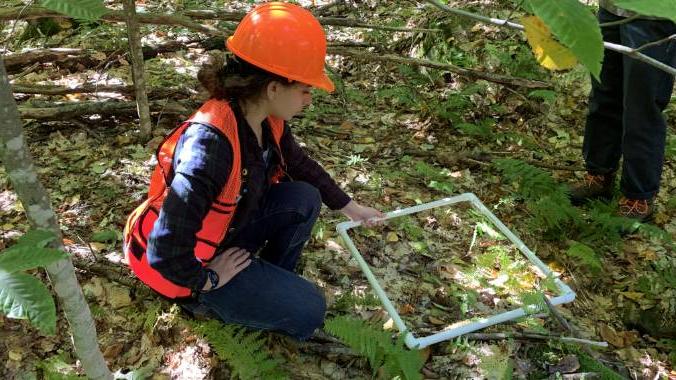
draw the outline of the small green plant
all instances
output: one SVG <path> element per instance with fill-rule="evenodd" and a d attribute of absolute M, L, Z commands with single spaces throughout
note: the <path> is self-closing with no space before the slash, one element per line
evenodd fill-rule
<path fill-rule="evenodd" d="M 388 378 L 422 379 L 420 372 L 424 363 L 418 351 L 412 351 L 405 348 L 402 335 L 394 341 L 390 332 L 384 331 L 361 320 L 340 316 L 325 321 L 325 327 L 326 331 L 337 337 L 355 351 L 367 358 L 374 374 L 382 368 Z"/>
<path fill-rule="evenodd" d="M 54 335 L 56 328 L 56 310 L 53 298 L 46 286 L 39 279 L 23 272 L 39 267 L 45 267 L 59 260 L 67 258 L 65 252 L 46 247 L 55 237 L 51 232 L 43 230 L 31 230 L 20 238 L 16 244 L 0 253 L 0 312 L 11 318 L 22 319 L 27 319 L 42 332 L 49 335 Z"/>
<path fill-rule="evenodd" d="M 415 172 L 424 179 L 428 187 L 443 193 L 448 194 L 452 193 L 454 189 L 453 183 L 449 180 L 450 176 L 450 172 L 444 168 L 439 168 L 421 161 L 417 161 L 415 164 Z"/>
<path fill-rule="evenodd" d="M 531 291 L 520 295 L 520 299 L 522 303 L 522 308 L 527 315 L 529 315 L 544 312 L 548 310 L 546 303 L 544 299 L 544 294 L 538 291 Z"/>
<path fill-rule="evenodd" d="M 581 266 L 589 269 L 592 273 L 596 274 L 602 271 L 602 262 L 598 256 L 592 248 L 582 243 L 577 242 L 573 242 L 570 246 L 566 252 L 568 256 Z"/>
<path fill-rule="evenodd" d="M 289 377 L 279 368 L 280 360 L 273 358 L 265 347 L 265 343 L 260 332 L 250 332 L 244 327 L 232 325 L 226 325 L 216 320 L 210 320 L 205 322 L 191 322 L 194 330 L 208 340 L 213 347 L 218 357 L 225 361 L 231 366 L 233 378 L 245 379 L 283 379 Z"/>
<path fill-rule="evenodd" d="M 515 184 L 519 197 L 523 198 L 532 214 L 531 225 L 536 229 L 540 229 L 551 234 L 560 236 L 561 232 L 582 222 L 579 210 L 573 207 L 569 199 L 567 189 L 555 181 L 548 172 L 518 160 L 508 159 L 502 159 L 495 163 L 508 182 Z"/>

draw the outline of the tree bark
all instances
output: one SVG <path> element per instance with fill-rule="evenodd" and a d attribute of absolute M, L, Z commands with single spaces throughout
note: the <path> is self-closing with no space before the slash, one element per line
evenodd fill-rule
<path fill-rule="evenodd" d="M 126 20 L 128 36 L 128 41 L 132 64 L 132 76 L 135 89 L 137 108 L 139 117 L 141 137 L 145 139 L 149 138 L 152 132 L 152 128 L 147 95 L 145 89 L 145 83 L 144 62 L 139 27 L 136 16 L 136 9 L 135 0 L 124 0 L 123 4 L 126 12 Z"/>
<path fill-rule="evenodd" d="M 35 228 L 48 230 L 54 233 L 57 237 L 53 244 L 54 248 L 64 250 L 61 233 L 56 216 L 53 212 L 47 192 L 39 181 L 23 134 L 23 129 L 2 59 L 0 56 L 0 158 L 4 165 L 12 185 L 25 210 L 30 223 Z M 89 378 L 96 379 L 112 379 L 113 377 L 109 370 L 98 346 L 94 321 L 77 280 L 71 260 L 63 259 L 46 267 L 49 279 L 60 302 L 71 328 L 75 352 Z"/>
<path fill-rule="evenodd" d="M 409 58 L 388 54 L 375 54 L 336 47 L 327 49 L 329 53 L 352 57 L 360 60 L 390 62 L 409 65 L 423 66 L 445 71 L 472 78 L 484 79 L 491 82 L 529 88 L 550 88 L 551 84 L 545 82 L 484 72 L 478 70 L 462 68 L 457 66 L 421 59 Z"/>

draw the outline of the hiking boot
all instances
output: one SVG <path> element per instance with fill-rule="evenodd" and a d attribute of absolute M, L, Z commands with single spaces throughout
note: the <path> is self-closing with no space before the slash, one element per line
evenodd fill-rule
<path fill-rule="evenodd" d="M 572 204 L 577 206 L 585 203 L 590 200 L 601 198 L 608 199 L 612 198 L 612 194 L 615 177 L 615 173 L 603 174 L 596 175 L 587 173 L 581 183 L 578 183 L 570 187 L 570 194 L 569 196 Z"/>
<path fill-rule="evenodd" d="M 619 201 L 618 215 L 620 216 L 637 220 L 643 223 L 651 221 L 654 213 L 654 198 L 648 199 L 630 199 L 622 196 Z"/>

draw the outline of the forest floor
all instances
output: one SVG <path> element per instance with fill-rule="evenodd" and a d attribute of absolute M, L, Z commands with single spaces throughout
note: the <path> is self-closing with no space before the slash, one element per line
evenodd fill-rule
<path fill-rule="evenodd" d="M 580 67 L 564 73 L 551 73 L 537 65 L 521 33 L 447 15 L 412 2 L 361 2 L 329 11 L 387 25 L 442 29 L 443 33 L 415 33 L 349 28 L 327 27 L 329 40 L 367 43 L 379 50 L 452 63 L 458 66 L 547 82 L 552 87 L 537 90 L 498 84 L 409 65 L 359 61 L 336 55 L 328 59 L 337 90 L 334 94 L 315 93 L 313 104 L 291 123 L 295 136 L 356 201 L 389 212 L 467 192 L 473 193 L 576 293 L 575 301 L 556 308 L 582 339 L 609 342 L 608 348 L 591 347 L 595 360 L 579 346 L 556 339 L 536 340 L 521 338 L 491 340 L 459 339 L 439 343 L 422 350 L 424 378 L 565 378 L 567 373 L 595 373 L 604 378 L 664 378 L 675 376 L 676 352 L 676 258 L 671 240 L 676 238 L 676 105 L 672 100 L 666 112 L 669 121 L 668 144 L 654 228 L 647 227 L 622 237 L 607 228 L 613 205 L 594 204 L 576 209 L 582 222 L 551 224 L 548 217 L 561 211 L 553 204 L 550 211 L 528 201 L 518 181 L 505 178 L 517 159 L 531 164 L 530 173 L 544 173 L 564 185 L 583 178 L 581 149 L 589 83 L 588 74 Z M 144 198 L 152 165 L 151 157 L 161 138 L 188 114 L 153 112 L 154 139 L 141 140 L 136 118 L 126 115 L 82 116 L 53 121 L 26 121 L 25 132 L 43 184 L 47 187 L 97 326 L 101 348 L 111 369 L 121 374 L 142 369 L 154 379 L 228 379 L 231 370 L 176 306 L 155 296 L 132 277 L 125 264 L 119 241 L 126 217 Z M 381 228 L 355 230 L 351 235 L 407 324 L 421 337 L 473 319 L 524 306 L 526 294 L 546 283 L 485 218 L 463 205 L 454 205 L 394 220 Z M 321 288 L 327 299 L 329 317 L 348 315 L 391 330 L 392 322 L 334 228 L 345 217 L 324 207 L 297 271 Z M 0 378 L 69 378 L 82 373 L 74 356 L 65 318 L 59 314 L 57 335 L 44 337 L 26 322 L 0 317 Z M 264 333 L 265 347 L 291 379 L 356 379 L 374 376 L 366 360 L 321 338 L 301 344 L 272 333 Z M 150 88 L 183 88 L 194 107 L 205 99 L 194 75 L 207 51 L 197 45 L 166 53 L 146 61 Z M 131 84 L 128 60 L 121 58 L 111 65 L 46 63 L 14 82 L 25 84 Z M 122 24 L 84 25 L 72 36 L 69 28 L 47 39 L 40 37 L 9 43 L 11 51 L 52 43 L 109 52 L 125 46 L 126 40 Z M 0 166 L 0 250 L 10 246 L 28 227 L 24 212 Z M 480 331 L 573 336 L 546 310 Z M 16 94 L 21 107 L 67 102 L 130 100 L 118 94 L 101 93 L 54 96 Z M 177 27 L 143 25 L 144 43 L 199 40 L 205 36 Z M 458 0 L 452 5 L 503 19 L 512 13 L 513 3 Z M 27 23 L 6 23 L 0 38 L 22 35 Z M 167 2 L 146 1 L 149 11 L 174 12 Z M 204 10 L 209 2 L 183 1 L 181 6 Z M 109 56 L 99 53 L 92 58 L 102 62 Z"/>

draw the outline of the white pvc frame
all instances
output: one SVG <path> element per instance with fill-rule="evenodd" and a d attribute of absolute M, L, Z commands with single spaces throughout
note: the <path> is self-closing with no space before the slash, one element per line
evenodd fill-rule
<path fill-rule="evenodd" d="M 444 330 L 428 336 L 416 337 L 407 327 L 392 303 L 349 236 L 347 230 L 362 225 L 360 221 L 348 221 L 337 224 L 337 231 L 351 252 L 378 297 L 400 332 L 405 333 L 405 344 L 412 349 L 421 349 L 430 345 L 444 341 L 490 326 L 515 319 L 526 315 L 524 309 L 520 308 L 485 318 L 453 328 Z M 382 220 L 390 219 L 460 202 L 470 202 L 473 208 L 488 218 L 523 254 L 535 267 L 536 272 L 544 277 L 552 276 L 561 294 L 550 299 L 551 304 L 556 305 L 572 302 L 575 298 L 575 294 L 570 287 L 554 276 L 550 269 L 515 235 L 492 213 L 485 206 L 474 193 L 465 193 L 460 195 L 446 198 L 432 202 L 386 213 Z"/>

